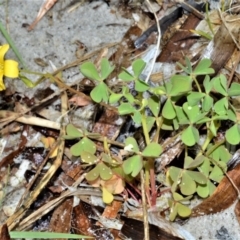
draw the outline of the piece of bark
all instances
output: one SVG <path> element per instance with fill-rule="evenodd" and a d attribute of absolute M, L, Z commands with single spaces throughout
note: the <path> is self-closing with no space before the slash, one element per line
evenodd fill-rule
<path fill-rule="evenodd" d="M 13 151 L 5 157 L 0 161 L 0 170 L 3 167 L 7 167 L 7 166 L 12 164 L 15 157 L 21 153 L 25 148 L 25 146 L 27 142 L 27 136 L 25 135 L 28 135 L 28 131 L 29 127 L 28 126 L 24 126 L 23 130 L 21 134 L 21 141 L 18 147 L 19 148 Z"/>
<path fill-rule="evenodd" d="M 192 213 L 191 216 L 194 217 L 211 214 L 213 214 L 224 210 L 231 206 L 236 200 L 238 195 L 235 189 L 232 184 L 227 177 L 224 177 L 214 192 L 210 197 L 206 199 L 200 204 L 192 209 Z M 230 177 L 237 187 L 239 190 L 240 186 L 240 164 L 238 164 L 234 169 L 228 172 L 228 176 Z"/>
<path fill-rule="evenodd" d="M 73 208 L 73 214 L 72 225 L 74 229 L 74 231 L 78 234 L 88 235 L 89 237 L 89 230 L 91 227 L 91 223 L 88 215 L 85 213 L 84 208 L 82 201 L 77 205 L 77 206 Z"/>
<path fill-rule="evenodd" d="M 144 239 L 144 229 L 143 222 L 135 219 L 123 217 L 120 218 L 124 221 L 124 224 L 121 230 L 121 233 L 129 239 Z M 178 240 L 182 239 L 182 238 L 175 236 L 156 226 L 151 224 L 149 224 L 149 229 L 150 239 L 153 240 Z"/>
<path fill-rule="evenodd" d="M 72 214 L 73 204 L 73 198 L 69 198 L 71 199 L 66 199 L 62 204 L 55 209 L 51 219 L 49 227 L 49 231 L 53 232 L 64 233 L 70 233 L 71 225 Z"/>
<path fill-rule="evenodd" d="M 178 61 L 183 58 L 185 58 L 183 54 L 188 52 L 191 46 L 197 41 L 196 37 L 191 36 L 193 35 L 190 31 L 190 29 L 195 29 L 195 28 L 201 20 L 201 19 L 197 17 L 193 14 L 189 14 L 189 15 L 183 24 L 169 40 L 165 47 L 162 50 L 156 61 L 157 62 L 174 62 Z"/>
<path fill-rule="evenodd" d="M 215 75 L 223 68 L 233 53 L 235 48 L 235 44 L 229 32 L 232 29 L 227 29 L 223 23 L 222 24 L 215 35 L 213 39 L 214 40 L 211 40 L 201 56 L 201 59 L 207 58 L 211 60 L 212 61 L 212 65 L 211 66 L 215 71 Z"/>
<path fill-rule="evenodd" d="M 7 224 L 6 224 L 2 225 L 2 226 L 0 230 L 0 239 L 3 240 L 11 240 L 8 230 Z"/>

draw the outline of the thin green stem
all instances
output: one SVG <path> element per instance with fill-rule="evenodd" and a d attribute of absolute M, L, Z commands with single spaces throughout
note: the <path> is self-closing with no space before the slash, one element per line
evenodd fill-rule
<path fill-rule="evenodd" d="M 0 30 L 8 43 L 11 47 L 17 57 L 21 63 L 25 68 L 27 68 L 25 63 L 20 53 L 14 43 L 12 39 L 1 22 L 0 20 Z"/>
<path fill-rule="evenodd" d="M 201 93 L 202 91 L 200 86 L 197 80 L 195 75 L 192 75 L 192 77 L 196 85 L 199 92 Z"/>
<path fill-rule="evenodd" d="M 147 127 L 146 116 L 142 110 L 142 119 L 141 117 L 142 123 L 143 133 L 145 138 L 146 144 L 146 145 L 150 144 L 150 138 L 149 133 Z"/>
<path fill-rule="evenodd" d="M 222 140 L 213 145 L 206 153 L 205 155 L 208 156 L 215 150 L 220 146 L 224 144 L 225 143 L 225 139 L 223 140 Z"/>
<path fill-rule="evenodd" d="M 31 71 L 27 69 L 23 69 L 19 71 L 21 72 L 20 73 L 30 74 L 39 76 L 44 77 L 49 73 L 42 73 Z"/>

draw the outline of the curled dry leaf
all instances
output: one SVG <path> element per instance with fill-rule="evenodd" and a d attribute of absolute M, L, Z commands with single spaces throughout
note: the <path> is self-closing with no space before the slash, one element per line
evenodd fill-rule
<path fill-rule="evenodd" d="M 82 96 L 76 95 L 74 95 L 70 100 L 69 98 L 69 102 L 72 103 L 77 106 L 85 106 L 89 105 L 92 101 L 91 100 L 86 98 Z"/>

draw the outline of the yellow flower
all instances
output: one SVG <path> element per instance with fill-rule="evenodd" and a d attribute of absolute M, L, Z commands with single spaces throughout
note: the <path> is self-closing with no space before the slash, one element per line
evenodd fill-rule
<path fill-rule="evenodd" d="M 6 89 L 4 84 L 3 81 L 3 76 L 9 77 L 10 78 L 14 78 L 18 77 L 19 73 L 18 64 L 19 63 L 13 60 L 4 60 L 4 56 L 8 50 L 10 45 L 6 44 L 2 46 L 0 46 L 0 91 L 1 91 Z"/>

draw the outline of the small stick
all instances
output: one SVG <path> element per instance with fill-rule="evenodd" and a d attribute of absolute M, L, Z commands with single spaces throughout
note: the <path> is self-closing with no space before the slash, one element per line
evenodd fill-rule
<path fill-rule="evenodd" d="M 161 31 L 158 18 L 155 12 L 152 7 L 151 3 L 147 0 L 147 2 L 151 11 L 153 12 L 156 22 L 157 26 L 158 33 L 158 37 L 157 41 L 155 54 L 153 59 L 152 62 L 151 67 L 147 76 L 145 80 L 146 84 L 149 81 L 151 74 L 153 70 L 154 65 L 156 61 L 158 54 L 159 47 L 160 45 L 161 35 Z"/>

